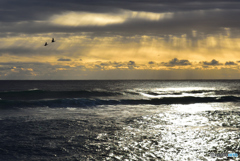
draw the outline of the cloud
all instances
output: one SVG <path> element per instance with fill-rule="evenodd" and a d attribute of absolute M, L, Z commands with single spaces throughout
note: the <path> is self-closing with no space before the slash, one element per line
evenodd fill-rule
<path fill-rule="evenodd" d="M 52 0 L 51 2 L 44 0 L 30 1 L 32 0 L 26 0 L 20 3 L 16 0 L 9 1 L 5 0 L 1 0 L 0 4 L 2 8 L 0 12 L 0 33 L 52 33 L 62 32 L 66 33 L 87 32 L 93 32 L 96 34 L 108 34 L 106 32 L 113 34 L 130 35 L 142 34 L 149 35 L 161 35 L 168 34 L 177 35 L 185 33 L 191 35 L 193 29 L 199 33 L 203 32 L 207 34 L 219 33 L 220 29 L 226 27 L 231 28 L 240 29 L 239 24 L 235 17 L 235 16 L 240 14 L 240 1 L 226 1 L 218 0 L 207 2 L 209 1 L 202 0 L 195 2 L 187 0 L 179 1 L 176 0 L 170 1 L 159 0 L 161 1 L 148 0 L 134 1 L 136 0 L 124 1 L 118 0 L 109 2 L 108 0 L 102 0 L 100 1 L 94 0 L 90 2 L 84 1 L 79 1 L 71 0 L 67 1 L 59 0 Z"/>
<path fill-rule="evenodd" d="M 73 73 L 79 70 L 121 70 L 129 69 L 140 70 L 145 70 L 149 69 L 156 70 L 179 68 L 197 68 L 202 69 L 209 66 L 212 68 L 237 68 L 235 60 L 238 60 L 240 45 L 240 21 L 236 18 L 240 13 L 240 0 L 227 0 L 229 1 L 217 0 L 212 1 L 206 0 L 199 0 L 195 1 L 189 0 L 116 0 L 112 1 L 106 0 L 94 0 L 88 1 L 82 0 L 78 1 L 74 0 L 25 0 L 20 2 L 19 0 L 0 0 L 0 58 L 1 62 L 16 62 L 11 66 L 0 66 L 4 73 L 15 75 L 20 72 L 30 75 L 32 72 L 43 77 L 56 72 L 60 75 L 65 76 L 72 72 Z M 51 63 L 47 65 L 38 65 L 39 69 L 37 69 L 31 65 L 22 64 L 17 62 L 36 62 L 47 62 Z M 50 42 L 52 37 L 56 38 L 57 42 L 45 47 L 43 46 L 46 41 Z M 176 59 L 180 56 L 185 59 Z M 159 57 L 163 63 L 158 62 Z M 195 62 L 202 62 L 196 65 Z M 219 62 L 225 62 L 223 65 Z"/>
<path fill-rule="evenodd" d="M 222 64 L 218 62 L 220 61 L 215 60 L 214 58 L 213 60 L 209 62 L 205 61 L 204 60 L 203 65 L 211 66 L 215 66 L 222 65 Z"/>
<path fill-rule="evenodd" d="M 69 59 L 59 58 L 58 61 L 71 61 L 71 59 Z"/>
<path fill-rule="evenodd" d="M 98 65 L 95 65 L 96 68 L 101 69 L 102 69 L 102 66 Z"/>
<path fill-rule="evenodd" d="M 60 58 L 67 58 L 73 61 L 79 61 L 80 57 L 85 62 L 91 61 L 92 62 L 97 60 L 104 61 L 108 60 L 113 62 L 118 61 L 127 62 L 125 61 L 133 60 L 137 62 L 146 64 L 151 60 L 155 61 L 160 58 L 156 55 L 161 55 L 161 60 L 167 63 L 169 59 L 176 58 L 180 55 L 187 60 L 201 61 L 212 60 L 212 57 L 222 62 L 228 60 L 235 60 L 238 58 L 237 54 L 240 48 L 238 44 L 240 38 L 230 38 L 210 36 L 197 41 L 197 46 L 191 46 L 194 42 L 183 36 L 179 37 L 168 35 L 165 37 L 144 36 L 138 35 L 132 37 L 126 36 L 111 36 L 111 34 L 107 36 L 96 36 L 91 33 L 65 34 L 59 33 L 61 34 L 49 34 L 49 36 L 46 34 L 32 35 L 22 34 L 22 36 L 17 37 L 17 36 L 6 38 L 0 38 L 0 50 L 1 62 L 14 61 L 18 58 L 18 61 L 28 61 L 55 62 Z M 55 37 L 58 41 L 46 47 L 43 46 L 44 42 L 52 39 L 48 37 Z M 173 65 L 177 62 L 172 62 L 166 65 Z M 232 54 L 224 54 L 228 52 Z M 121 54 L 121 58 L 117 56 Z M 200 57 L 204 60 L 199 60 Z"/>
<path fill-rule="evenodd" d="M 137 64 L 133 61 L 129 61 L 127 64 L 129 69 L 135 69 L 136 65 Z"/>
<path fill-rule="evenodd" d="M 99 13 L 79 12 L 69 12 L 63 13 L 59 15 L 55 15 L 50 18 L 49 22 L 55 24 L 55 25 L 70 26 L 76 27 L 79 26 L 103 26 L 117 24 L 121 24 L 127 21 L 132 21 L 135 19 L 141 19 L 151 21 L 157 21 L 165 19 L 172 18 L 173 14 L 174 13 L 162 13 L 142 12 L 124 10 L 118 13 Z"/>
<path fill-rule="evenodd" d="M 138 67 L 135 62 L 136 61 L 120 62 L 114 62 L 116 61 L 112 62 L 111 61 L 107 62 L 95 62 L 98 63 L 93 66 L 100 69 L 110 70 L 115 69 L 136 69 L 134 68 Z"/>
<path fill-rule="evenodd" d="M 165 66 L 185 66 L 190 65 L 192 64 L 188 61 L 190 60 L 180 60 L 176 58 L 173 59 L 168 62 L 162 62 L 161 64 Z"/>
<path fill-rule="evenodd" d="M 101 66 L 93 63 L 89 65 L 94 65 L 94 70 L 88 66 L 86 69 L 87 63 L 77 67 L 72 67 L 60 65 L 52 65 L 48 63 L 33 63 L 0 63 L 0 78 L 3 79 L 38 79 L 85 79 L 238 79 L 240 78 L 238 69 L 224 68 L 204 70 L 191 68 L 187 69 L 171 68 L 167 68 L 155 70 L 148 69 L 142 70 L 138 68 L 128 70 L 128 62 L 116 62 L 123 65 L 127 68 L 113 68 L 111 69 L 107 68 L 107 64 L 112 65 L 116 63 L 112 62 L 107 62 L 101 65 L 106 65 L 107 70 Z M 98 61 L 94 63 L 99 63 Z"/>
<path fill-rule="evenodd" d="M 238 64 L 233 62 L 233 61 L 229 61 L 224 64 L 226 65 L 236 65 Z"/>
<path fill-rule="evenodd" d="M 220 68 L 208 68 L 208 70 L 203 70 L 200 68 L 191 68 L 196 64 L 192 64 L 192 66 L 184 66 L 187 68 L 171 68 L 171 66 L 166 67 L 160 66 L 156 69 L 151 68 L 145 64 L 136 64 L 135 61 L 121 62 L 112 62 L 88 62 L 79 64 L 72 67 L 67 64 L 62 65 L 62 63 L 57 64 L 43 63 L 32 62 L 30 63 L 10 62 L 6 63 L 0 63 L 0 79 L 91 79 L 129 79 L 166 79 L 207 79 L 214 78 L 212 79 L 235 78 L 239 78 L 237 73 L 239 72 L 237 68 L 230 68 L 226 67 Z M 157 62 L 154 64 L 159 65 Z"/>
<path fill-rule="evenodd" d="M 136 65 L 134 61 L 130 61 L 129 60 L 128 65 L 135 66 Z"/>
<path fill-rule="evenodd" d="M 120 62 L 114 62 L 112 63 L 113 67 L 120 68 L 125 66 L 125 64 Z"/>
<path fill-rule="evenodd" d="M 107 25 L 123 23 L 125 20 L 123 17 L 119 16 L 115 16 L 108 14 L 90 13 L 84 13 L 68 12 L 70 13 L 66 13 L 59 15 L 55 15 L 52 17 L 51 17 L 49 21 L 55 25 L 70 26 L 76 27 L 77 26 L 103 26 Z"/>
<path fill-rule="evenodd" d="M 110 2 L 109 0 L 100 0 L 82 1 L 70 0 L 66 1 L 62 0 L 52 0 L 51 2 L 46 0 L 39 0 L 35 1 L 27 0 L 21 2 L 20 4 L 18 0 L 12 0 L 10 1 L 6 0 L 2 0 L 1 3 L 2 8 L 1 11 L 1 20 L 7 21 L 11 21 L 22 20 L 20 21 L 28 20 L 32 20 L 36 19 L 40 20 L 44 18 L 48 15 L 52 15 L 54 13 L 62 13 L 65 11 L 79 11 L 101 13 L 111 12 L 117 9 L 133 10 L 137 11 L 156 12 L 176 11 L 177 12 L 181 11 L 204 10 L 209 10 L 218 8 L 219 9 L 234 9 L 239 8 L 239 0 L 230 0 L 226 1 L 218 0 L 211 1 L 203 0 L 196 1 L 186 0 L 173 0 L 169 1 L 161 0 L 158 1 L 154 0 L 143 0 L 139 1 L 133 0 L 115 0 Z"/>

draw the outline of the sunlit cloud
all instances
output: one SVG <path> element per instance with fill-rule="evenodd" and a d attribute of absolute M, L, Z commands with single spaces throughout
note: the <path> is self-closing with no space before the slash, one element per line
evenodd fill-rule
<path fill-rule="evenodd" d="M 23 34 L 16 36 L 0 38 L 0 54 L 1 62 L 15 61 L 30 62 L 38 61 L 39 62 L 58 62 L 65 62 L 60 60 L 67 59 L 71 59 L 71 61 L 79 61 L 84 60 L 85 62 L 106 61 L 127 61 L 131 60 L 136 62 L 145 63 L 150 61 L 159 62 L 166 62 L 174 58 L 178 58 L 180 60 L 205 61 L 215 59 L 222 62 L 226 62 L 226 59 L 230 61 L 238 60 L 238 55 L 240 48 L 240 38 L 229 37 L 223 33 L 216 35 L 207 35 L 201 34 L 201 36 L 194 39 L 185 34 L 178 36 L 169 35 L 159 36 L 138 35 L 132 36 L 123 36 L 117 35 L 111 36 L 96 36 L 90 33 L 81 33 L 64 35 L 60 33 L 53 34 L 41 34 L 31 35 Z M 45 47 L 43 43 L 51 41 L 52 36 L 56 38 L 56 43 L 51 43 Z"/>
<path fill-rule="evenodd" d="M 57 4 L 49 6 L 49 1 L 43 0 L 39 3 L 35 1 L 26 0 L 19 3 L 15 0 L 11 2 L 4 0 L 2 4 L 2 8 L 0 18 L 0 79 L 7 79 L 40 79 L 44 78 L 59 79 L 67 79 L 130 78 L 140 78 L 143 74 L 145 78 L 164 78 L 168 79 L 197 78 L 240 78 L 240 65 L 239 61 L 240 41 L 240 24 L 236 17 L 240 12 L 239 8 L 240 3 L 235 0 L 223 2 L 222 0 L 217 0 L 213 2 L 203 0 L 198 2 L 173 0 L 169 1 L 142 0 L 138 1 L 90 1 L 62 1 L 52 0 L 50 4 Z M 53 36 L 57 42 L 51 43 Z M 44 46 L 46 41 L 48 45 Z"/>
<path fill-rule="evenodd" d="M 59 15 L 54 15 L 50 18 L 49 22 L 56 25 L 71 26 L 75 27 L 80 26 L 104 26 L 108 25 L 119 24 L 129 21 L 140 19 L 142 19 L 150 21 L 159 21 L 159 20 L 172 18 L 173 14 L 174 13 L 158 13 L 144 12 L 130 11 L 124 10 L 117 13 L 99 13 L 79 12 L 66 12 Z"/>
<path fill-rule="evenodd" d="M 62 77 L 69 79 L 74 77 L 75 79 L 90 78 L 84 75 L 99 72 L 123 72 L 122 75 L 125 78 L 124 72 L 131 71 L 137 73 L 141 71 L 158 71 L 166 74 L 165 71 L 174 72 L 177 70 L 186 70 L 186 72 L 194 74 L 194 71 L 203 74 L 202 71 L 209 73 L 216 71 L 228 72 L 236 75 L 240 69 L 236 61 L 239 60 L 237 54 L 240 47 L 238 43 L 239 38 L 229 36 L 225 33 L 221 33 L 217 35 L 207 35 L 201 34 L 200 38 L 198 34 L 193 38 L 185 34 L 177 36 L 172 35 L 158 36 L 139 35 L 131 36 L 112 35 L 106 36 L 99 36 L 89 33 L 81 33 L 64 35 L 60 33 L 53 34 L 43 34 L 31 35 L 23 34 L 16 36 L 11 36 L 0 39 L 0 55 L 1 63 L 6 63 L 0 65 L 1 70 L 0 74 L 2 79 L 28 78 L 31 79 L 50 78 L 51 75 L 58 79 Z M 50 43 L 52 37 L 56 38 L 56 43 Z M 51 44 L 44 46 L 45 40 Z M 235 77 L 230 74 L 229 78 Z M 206 74 L 206 76 L 211 77 L 211 75 Z M 12 62 L 12 64 L 7 64 L 8 62 Z M 170 74 L 168 79 L 172 78 Z M 91 78 L 95 77 L 93 74 Z"/>
<path fill-rule="evenodd" d="M 61 64 L 39 63 L 34 62 L 30 63 L 15 63 L 17 62 L 9 63 L 0 63 L 0 78 L 3 79 L 89 79 L 98 77 L 100 79 L 132 79 L 136 78 L 141 79 L 202 79 L 208 78 L 206 79 L 214 78 L 218 79 L 223 78 L 239 78 L 239 67 L 237 66 L 234 68 L 229 68 L 229 66 L 224 67 L 224 65 L 220 66 L 209 66 L 209 68 L 201 68 L 198 63 L 191 62 L 190 61 L 191 65 L 185 66 L 163 66 L 160 62 L 156 62 L 151 65 L 147 63 L 145 64 L 136 62 L 129 60 L 131 61 L 119 62 L 113 62 L 109 61 L 103 62 L 99 61 L 95 62 L 87 62 L 79 64 L 75 62 L 75 66 L 71 66 L 71 64 Z M 167 61 L 170 62 L 171 60 Z"/>
<path fill-rule="evenodd" d="M 86 13 L 83 13 L 69 12 L 61 15 L 55 15 L 51 17 L 50 22 L 54 23 L 52 24 L 67 26 L 103 26 L 111 24 L 117 24 L 122 23 L 125 21 L 124 17 L 123 17 L 116 15 L 116 16 L 105 14 Z"/>

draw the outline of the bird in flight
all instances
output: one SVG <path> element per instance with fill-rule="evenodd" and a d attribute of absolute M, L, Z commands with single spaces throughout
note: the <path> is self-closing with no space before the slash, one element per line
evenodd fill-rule
<path fill-rule="evenodd" d="M 56 39 L 52 38 L 52 43 L 56 41 L 54 40 Z M 44 46 L 47 46 L 48 44 L 46 41 Z"/>

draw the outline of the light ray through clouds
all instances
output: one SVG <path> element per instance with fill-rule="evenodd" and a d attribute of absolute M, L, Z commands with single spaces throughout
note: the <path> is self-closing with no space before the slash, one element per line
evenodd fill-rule
<path fill-rule="evenodd" d="M 240 12 L 240 2 L 232 0 L 227 2 L 223 2 L 219 0 L 212 2 L 203 0 L 193 1 L 142 1 L 115 1 L 110 3 L 106 0 L 89 2 L 85 1 L 68 1 L 48 2 L 44 0 L 35 2 L 29 1 L 16 3 L 2 0 L 0 10 L 0 22 L 1 26 L 0 31 L 0 45 L 1 73 L 0 79 L 49 79 L 49 75 L 59 79 L 105 79 L 99 74 L 95 72 L 105 73 L 106 79 L 134 79 L 134 75 L 137 79 L 195 79 L 199 78 L 210 79 L 228 79 L 238 78 L 239 73 L 240 25 L 236 18 Z M 53 36 L 57 41 L 54 43 L 50 43 Z M 46 41 L 50 44 L 46 47 L 43 45 Z M 139 73 L 152 73 L 143 76 Z M 182 75 L 176 74 L 178 70 Z M 20 6 L 25 6 L 24 11 Z M 35 68 L 34 64 L 38 64 Z M 116 75 L 112 73 L 120 73 Z"/>

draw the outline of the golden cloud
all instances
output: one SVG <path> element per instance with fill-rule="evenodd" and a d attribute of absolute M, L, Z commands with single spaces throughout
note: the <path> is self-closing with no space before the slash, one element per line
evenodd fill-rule
<path fill-rule="evenodd" d="M 173 14 L 174 13 L 162 13 L 142 12 L 132 11 L 122 10 L 121 12 L 117 13 L 99 13 L 79 12 L 66 12 L 61 14 L 55 15 L 52 16 L 49 20 L 49 22 L 56 25 L 69 26 L 77 27 L 78 26 L 103 26 L 115 24 L 120 24 L 132 19 L 143 19 L 151 21 L 159 21 L 159 20 L 172 18 Z"/>

